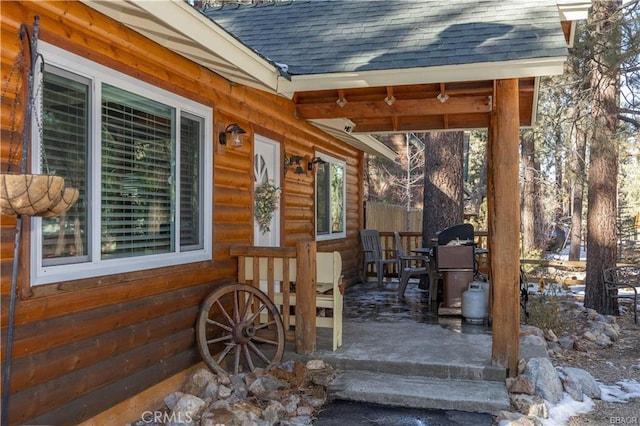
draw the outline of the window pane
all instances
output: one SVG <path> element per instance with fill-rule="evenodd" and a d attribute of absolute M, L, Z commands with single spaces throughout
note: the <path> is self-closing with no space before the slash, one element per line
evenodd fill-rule
<path fill-rule="evenodd" d="M 344 189 L 345 185 L 344 178 L 344 166 L 337 164 L 331 164 L 331 233 L 339 233 L 344 231 Z"/>
<path fill-rule="evenodd" d="M 58 175 L 65 178 L 65 187 L 72 187 L 79 190 L 79 200 L 66 212 L 55 218 L 42 218 L 43 266 L 79 262 L 88 260 L 88 235 L 89 237 L 87 199 L 88 175 L 87 166 L 89 123 L 88 119 L 89 97 L 88 81 L 77 76 L 49 66 L 43 75 L 42 100 L 42 112 L 37 121 L 42 123 L 42 173 Z"/>
<path fill-rule="evenodd" d="M 174 177 L 175 125 L 175 110 L 168 106 L 103 83 L 102 98 L 102 197 L 101 252 L 103 258 L 118 258 L 171 252 L 175 250 L 173 206 L 175 195 Z"/>
<path fill-rule="evenodd" d="M 329 189 L 330 167 L 327 165 L 318 168 L 316 175 L 316 220 L 317 234 L 328 234 L 330 230 L 329 224 L 330 222 L 330 202 Z"/>
<path fill-rule="evenodd" d="M 202 119 L 184 114 L 181 118 L 180 138 L 181 142 L 180 150 L 180 246 L 183 251 L 203 248 L 203 242 L 201 238 L 202 221 L 201 209 L 202 191 L 203 185 L 201 180 L 202 160 L 201 152 L 203 144 L 202 130 L 203 126 Z"/>

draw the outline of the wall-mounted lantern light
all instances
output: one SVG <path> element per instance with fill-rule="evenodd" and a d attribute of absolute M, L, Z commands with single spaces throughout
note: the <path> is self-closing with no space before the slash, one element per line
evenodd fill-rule
<path fill-rule="evenodd" d="M 242 135 L 248 133 L 240 127 L 236 122 L 227 126 L 224 131 L 219 133 L 219 143 L 222 145 L 227 145 L 228 137 L 231 142 L 230 146 L 237 147 L 243 146 Z"/>
<path fill-rule="evenodd" d="M 319 157 L 316 156 L 307 163 L 307 170 L 309 171 L 313 171 L 315 166 L 319 167 L 324 168 L 324 165 L 328 162 Z"/>

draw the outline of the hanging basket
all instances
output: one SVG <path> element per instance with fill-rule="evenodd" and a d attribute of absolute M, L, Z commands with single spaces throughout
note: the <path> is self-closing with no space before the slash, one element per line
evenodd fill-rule
<path fill-rule="evenodd" d="M 53 203 L 46 211 L 37 215 L 42 217 L 49 218 L 55 217 L 65 212 L 71 208 L 76 202 L 79 196 L 79 191 L 75 188 L 63 188 L 61 195 L 57 203 Z"/>
<path fill-rule="evenodd" d="M 57 205 L 62 204 L 66 204 L 75 197 L 71 193 L 63 195 L 64 185 L 64 178 L 59 176 L 47 175 L 21 174 L 0 174 L 0 213 L 7 215 L 17 215 L 38 216 L 48 212 L 53 208 L 58 209 Z"/>

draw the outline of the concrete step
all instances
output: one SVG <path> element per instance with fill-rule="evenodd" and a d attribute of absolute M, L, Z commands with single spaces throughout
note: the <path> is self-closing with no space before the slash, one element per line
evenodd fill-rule
<path fill-rule="evenodd" d="M 431 361 L 424 359 L 369 359 L 347 358 L 324 353 L 322 357 L 323 360 L 341 371 L 367 371 L 392 375 L 426 377 L 441 379 L 496 382 L 504 385 L 506 377 L 506 368 L 494 367 L 488 364 L 475 364 L 456 361 L 450 362 L 443 359 Z"/>
<path fill-rule="evenodd" d="M 330 399 L 336 399 L 380 404 L 390 406 L 431 409 L 452 410 L 497 414 L 501 410 L 506 410 L 509 406 L 508 394 L 504 383 L 488 381 L 451 379 L 447 379 L 419 376 L 409 376 L 361 370 L 348 370 L 341 373 L 334 381 L 328 391 Z"/>

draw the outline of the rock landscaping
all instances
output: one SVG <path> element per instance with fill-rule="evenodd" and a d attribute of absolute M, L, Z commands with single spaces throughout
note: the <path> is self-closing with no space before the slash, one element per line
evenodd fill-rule
<path fill-rule="evenodd" d="M 180 392 L 174 392 L 166 396 L 164 400 L 166 406 L 156 412 L 144 414 L 134 426 L 149 426 L 157 425 L 178 426 L 253 425 L 257 426 L 284 425 L 311 425 L 316 414 L 326 402 L 328 386 L 336 376 L 335 370 L 321 360 L 311 360 L 305 364 L 298 361 L 291 361 L 264 369 L 256 369 L 251 372 L 220 376 L 205 368 L 200 369 L 190 376 Z"/>
<path fill-rule="evenodd" d="M 601 392 L 601 385 L 612 385 L 620 380 L 637 378 L 640 371 L 640 356 L 637 345 L 640 335 L 640 327 L 629 320 L 629 314 L 620 317 L 606 316 L 585 308 L 573 298 L 558 298 L 558 317 L 553 329 L 544 329 L 530 325 L 521 325 L 521 345 L 537 345 L 549 355 L 520 360 L 517 377 L 507 379 L 511 408 L 495 416 L 494 424 L 502 426 L 529 425 L 542 425 L 555 404 L 571 400 L 588 402 L 593 409 L 588 413 L 576 415 L 568 420 L 566 426 L 609 424 L 610 420 L 620 418 L 637 420 L 640 412 L 640 398 L 630 399 L 627 404 L 607 402 Z M 306 363 L 291 361 L 265 369 L 233 375 L 217 375 L 206 368 L 200 369 L 190 377 L 179 392 L 173 392 L 164 398 L 165 406 L 153 413 L 155 417 L 145 416 L 134 426 L 177 425 L 200 426 L 231 425 L 311 425 L 327 402 L 327 389 L 337 375 L 336 370 L 321 360 L 313 360 Z"/>
<path fill-rule="evenodd" d="M 584 359 L 601 360 L 609 355 L 616 359 L 615 345 L 628 330 L 622 330 L 616 317 L 608 315 L 602 315 L 591 309 L 585 308 L 574 300 L 568 299 L 561 302 L 560 311 L 562 330 L 545 330 L 527 325 L 521 325 L 521 343 L 544 346 L 550 358 L 532 358 L 527 361 L 521 360 L 517 377 L 507 379 L 507 387 L 510 395 L 511 411 L 501 412 L 496 419 L 496 424 L 503 426 L 528 425 L 542 425 L 542 419 L 549 418 L 549 404 L 556 404 L 568 396 L 573 400 L 581 402 L 588 398 L 594 401 L 597 411 L 601 397 L 600 384 L 619 380 L 619 374 L 609 378 L 610 372 L 598 367 L 597 362 L 590 365 L 591 372 L 572 366 Z M 640 369 L 640 364 L 620 367 L 620 371 Z M 607 418 L 606 414 L 598 415 L 588 414 L 581 417 Z M 637 326 L 631 324 L 631 333 L 637 333 Z M 618 417 L 623 412 L 617 411 Z"/>

